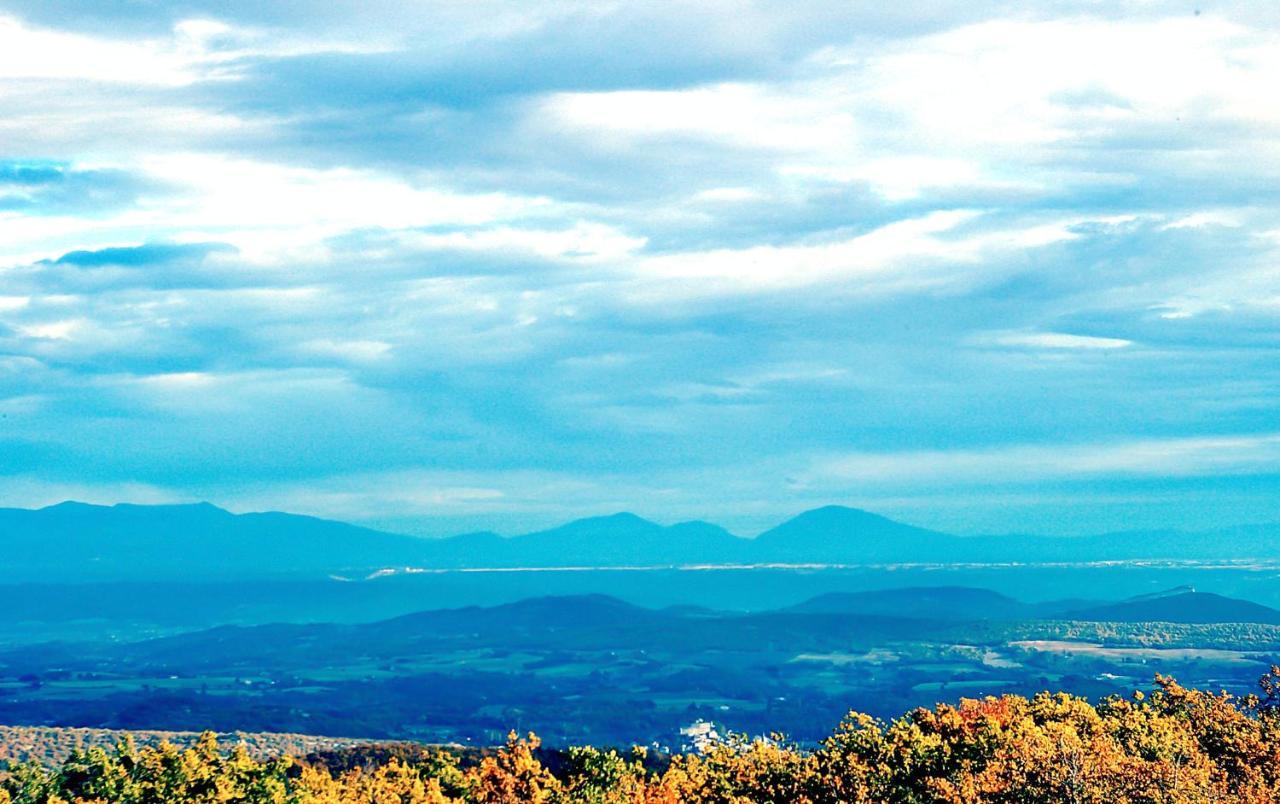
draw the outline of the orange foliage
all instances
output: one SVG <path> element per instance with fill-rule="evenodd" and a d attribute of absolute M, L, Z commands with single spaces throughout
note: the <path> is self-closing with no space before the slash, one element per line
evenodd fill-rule
<path fill-rule="evenodd" d="M 1280 802 L 1280 668 L 1275 668 L 1262 682 L 1262 695 L 1241 697 L 1184 688 L 1171 679 L 1157 676 L 1157 692 L 1104 700 L 1096 706 L 1074 695 L 1042 693 L 1032 698 L 1009 695 L 918 709 L 887 725 L 853 712 L 821 746 L 805 751 L 776 737 L 766 740 L 733 739 L 700 755 L 675 756 L 662 771 L 646 769 L 641 748 L 630 757 L 589 747 L 569 749 L 555 775 L 540 762 L 538 737 L 510 735 L 504 746 L 466 769 L 447 751 L 424 752 L 417 760 L 390 759 L 370 770 L 355 769 L 337 774 L 288 759 L 256 761 L 241 746 L 224 752 L 211 734 L 184 749 L 166 743 L 139 749 L 126 740 L 113 753 L 98 747 L 77 750 L 55 771 L 27 762 L 0 773 L 0 804 L 75 802 L 246 802 L 342 804 L 585 802 L 592 804 L 675 804 L 679 802 L 799 802 L 803 804 L 893 802 L 1126 804 L 1133 801 L 1178 804 L 1209 801 Z"/>

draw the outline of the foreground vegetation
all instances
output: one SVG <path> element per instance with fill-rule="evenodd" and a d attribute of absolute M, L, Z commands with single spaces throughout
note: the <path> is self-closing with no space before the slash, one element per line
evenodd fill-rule
<path fill-rule="evenodd" d="M 59 766 L 77 751 L 83 752 L 96 747 L 111 749 L 127 738 L 137 747 L 155 747 L 167 742 L 179 748 L 187 748 L 194 745 L 209 733 L 173 731 L 106 729 L 100 728 L 0 725 L 0 768 L 7 763 L 18 764 L 29 760 L 45 766 Z M 361 745 L 365 741 L 292 733 L 235 731 L 215 735 L 218 740 L 243 746 L 252 757 L 261 759 L 284 755 L 299 756 L 315 753 L 333 753 Z"/>
<path fill-rule="evenodd" d="M 1261 694 L 1240 697 L 1185 688 L 1162 676 L 1153 694 L 1103 700 L 1097 705 L 1067 694 L 993 697 L 917 710 L 887 725 L 854 712 L 818 747 L 807 751 L 774 740 L 733 739 L 700 755 L 676 756 L 657 764 L 637 749 L 629 756 L 593 748 L 572 748 L 547 762 L 536 737 L 511 736 L 505 747 L 476 758 L 437 748 L 388 754 L 343 766 L 288 758 L 255 760 L 242 745 L 224 752 L 210 733 L 185 750 L 168 743 L 140 749 L 126 739 L 112 753 L 99 747 L 76 751 L 55 770 L 33 762 L 19 764 L 0 774 L 0 802 L 860 802 L 1270 802 L 1280 800 L 1280 668 L 1275 668 L 1261 681 Z"/>

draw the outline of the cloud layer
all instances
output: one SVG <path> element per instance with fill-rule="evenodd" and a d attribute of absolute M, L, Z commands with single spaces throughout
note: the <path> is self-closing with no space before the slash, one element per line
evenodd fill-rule
<path fill-rule="evenodd" d="M 302 0 L 278 4 L 144 5 L 0 2 L 0 503 L 209 499 L 239 509 L 280 507 L 433 533 L 480 526 L 514 530 L 623 507 L 662 519 L 709 517 L 749 531 L 809 505 L 840 501 L 955 530 L 1085 529 L 1275 519 L 1280 411 L 1280 106 L 1280 30 L 1254 7 L 1126 4 L 1084 15 L 1078 6 L 935 4 L 868 11 L 825 4 L 370 4 L 358 14 Z"/>

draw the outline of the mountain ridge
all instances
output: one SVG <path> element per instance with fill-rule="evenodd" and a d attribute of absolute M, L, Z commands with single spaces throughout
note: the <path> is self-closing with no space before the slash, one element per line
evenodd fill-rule
<path fill-rule="evenodd" d="M 1188 587 L 1180 587 L 1165 592 L 1134 597 L 1113 603 L 1068 613 L 1063 616 L 1067 619 L 1114 622 L 1173 622 L 1198 624 L 1228 622 L 1243 623 L 1280 624 L 1280 610 L 1249 601 L 1206 592 L 1198 592 Z"/>
<path fill-rule="evenodd" d="M 356 579 L 414 569 L 673 567 L 696 565 L 809 564 L 853 565 L 886 564 L 1040 563 L 1142 560 L 1280 560 L 1280 525 L 1238 526 L 1207 532 L 1157 531 L 1065 537 L 1033 536 L 959 536 L 906 524 L 862 509 L 831 505 L 805 511 L 752 538 L 740 537 L 713 523 L 693 520 L 664 525 L 627 512 L 577 519 L 555 527 L 510 537 L 482 531 L 443 538 L 407 536 L 311 516 L 269 511 L 236 514 L 207 502 L 150 506 L 127 503 L 106 506 L 68 501 L 38 509 L 0 508 L 0 548 L 10 559 L 0 570 L 0 582 L 229 579 L 255 577 L 338 576 Z"/>
<path fill-rule="evenodd" d="M 110 641 L 90 649 L 83 645 L 48 643 L 0 649 L 0 661 L 19 670 L 49 665 L 76 666 L 108 656 L 129 657 L 141 666 L 168 671 L 175 658 L 199 665 L 222 662 L 241 667 L 257 667 L 274 655 L 302 665 L 319 657 L 343 654 L 391 658 L 440 639 L 464 638 L 477 633 L 504 633 L 509 647 L 568 633 L 610 650 L 638 636 L 678 644 L 740 644 L 763 637 L 786 640 L 809 634 L 857 633 L 868 629 L 896 638 L 905 633 L 937 633 L 960 624 L 986 621 L 1160 622 L 1195 624 L 1254 623 L 1280 625 L 1280 611 L 1247 600 L 1206 593 L 1185 593 L 1155 600 L 1174 604 L 1151 620 L 1131 616 L 1134 598 L 1104 604 L 1092 612 L 1059 615 L 981 587 L 941 586 L 892 588 L 848 595 L 821 595 L 792 607 L 755 612 L 724 611 L 694 607 L 649 608 L 602 593 L 539 596 L 506 603 L 428 609 L 361 623 L 312 622 L 229 624 L 130 641 Z M 858 601 L 858 606 L 829 606 L 832 597 Z M 953 607 L 948 611 L 935 610 L 940 601 Z"/>

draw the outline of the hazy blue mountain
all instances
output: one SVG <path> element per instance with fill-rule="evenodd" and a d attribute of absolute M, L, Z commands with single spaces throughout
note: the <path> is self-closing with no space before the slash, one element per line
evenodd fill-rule
<path fill-rule="evenodd" d="M 740 538 L 713 524 L 694 521 L 665 526 L 628 513 L 577 520 L 555 528 L 514 537 L 478 532 L 445 539 L 408 537 L 311 517 L 280 513 L 233 514 L 208 504 L 156 506 L 99 506 L 68 502 L 38 510 L 0 509 L 0 548 L 7 559 L 0 566 L 0 582 L 168 581 L 337 575 L 354 579 L 407 568 L 618 567 L 663 567 L 708 564 L 912 564 L 1074 562 L 1132 559 L 1280 559 L 1280 526 L 1239 527 L 1205 533 L 1149 532 L 1081 537 L 993 536 L 962 537 L 916 527 L 857 509 L 829 506 L 802 513 L 753 539 Z"/>
<path fill-rule="evenodd" d="M 1033 608 L 1017 600 L 990 590 L 970 587 L 940 586 L 936 587 L 913 587 L 850 593 L 830 593 L 817 596 L 786 610 L 793 613 L 892 616 L 927 619 L 956 620 L 1013 619 L 1032 616 Z"/>
<path fill-rule="evenodd" d="M 748 542 L 717 526 L 702 522 L 689 522 L 663 526 L 629 513 L 619 513 L 614 515 L 577 520 L 555 528 L 505 540 L 499 552 L 485 558 L 490 565 L 505 566 L 646 566 L 694 563 L 729 563 L 741 560 Z"/>
<path fill-rule="evenodd" d="M 1072 563 L 1147 559 L 1212 561 L 1217 560 L 1280 559 L 1280 524 L 1245 525 L 1199 532 L 1171 531 L 1132 531 L 1083 536 L 1043 536 L 1030 534 L 958 536 L 907 525 L 866 511 L 829 505 L 802 514 L 758 536 L 750 553 L 756 561 L 859 563 Z"/>
<path fill-rule="evenodd" d="M 1064 615 L 1064 619 L 1119 622 L 1233 623 L 1253 623 L 1280 624 L 1280 610 L 1251 602 L 1182 588 L 1166 592 L 1133 598 L 1116 603 L 1091 608 Z"/>
<path fill-rule="evenodd" d="M 100 506 L 69 502 L 37 510 L 0 509 L 0 549 L 5 557 L 0 573 L 4 580 L 74 581 L 91 580 L 179 580 L 341 572 L 349 569 L 416 563 L 422 559 L 424 540 L 311 517 L 277 513 L 233 514 L 209 504 L 150 506 L 128 505 Z"/>
<path fill-rule="evenodd" d="M 763 533 L 753 541 L 751 552 L 756 561 L 854 563 L 914 561 L 932 561 L 941 552 L 952 553 L 959 538 L 907 525 L 861 510 L 837 506 L 827 506 L 803 513 Z"/>
<path fill-rule="evenodd" d="M 133 642 L 103 640 L 91 644 L 45 643 L 0 651 L 0 665 L 10 674 L 41 667 L 82 668 L 107 659 L 121 667 L 148 668 L 148 673 L 214 669 L 231 674 L 260 672 L 266 665 L 295 669 L 336 666 L 357 657 L 382 659 L 428 655 L 463 644 L 501 645 L 503 650 L 552 647 L 567 650 L 642 650 L 659 647 L 692 655 L 708 649 L 722 654 L 771 645 L 784 650 L 819 644 L 833 650 L 869 636 L 903 638 L 936 631 L 940 624 L 919 618 L 788 612 L 729 613 L 706 610 L 656 610 L 632 605 L 605 594 L 531 598 L 508 604 L 423 611 L 371 623 L 273 623 L 247 626 L 227 625 Z"/>
<path fill-rule="evenodd" d="M 85 668 L 105 660 L 151 673 L 217 669 L 221 675 L 254 674 L 269 666 L 293 670 L 337 666 L 356 657 L 383 661 L 396 657 L 426 656 L 463 645 L 497 644 L 504 650 L 669 650 L 695 656 L 699 651 L 740 652 L 770 646 L 771 651 L 844 650 L 867 639 L 954 639 L 968 623 L 1003 620 L 1027 623 L 1041 618 L 1033 606 L 984 589 L 952 586 L 903 588 L 856 594 L 828 594 L 780 611 L 730 612 L 698 607 L 645 608 L 602 594 L 538 597 L 505 604 L 428 610 L 362 624 L 325 622 L 228 625 L 131 642 L 104 638 L 92 643 L 47 643 L 8 647 L 0 652 L 0 663 L 11 675 L 44 667 Z M 1114 602 L 1053 619 L 1112 622 L 1280 623 L 1280 611 L 1220 595 L 1176 589 L 1167 593 Z"/>
<path fill-rule="evenodd" d="M 426 539 L 382 532 L 343 523 L 283 513 L 233 514 L 209 504 L 154 506 L 124 505 L 100 506 L 69 502 L 37 510 L 0 509 L 0 547 L 7 559 L 0 568 L 0 581 L 63 581 L 154 580 L 179 581 L 244 577 L 341 575 L 358 579 L 384 569 L 489 567 L 612 566 L 735 562 L 743 559 L 747 542 L 708 522 L 688 522 L 666 527 L 627 513 L 575 521 L 553 529 L 507 539 L 492 533 L 473 533 L 445 539 Z"/>

